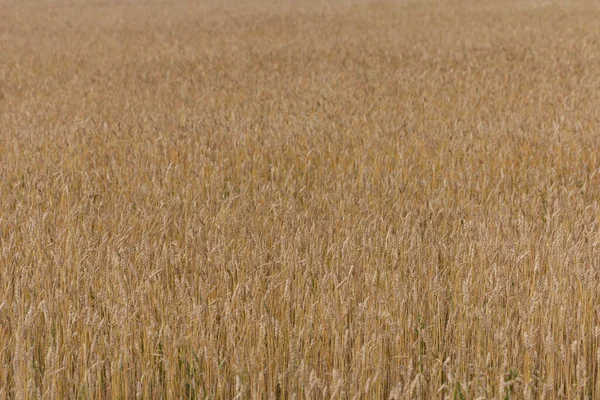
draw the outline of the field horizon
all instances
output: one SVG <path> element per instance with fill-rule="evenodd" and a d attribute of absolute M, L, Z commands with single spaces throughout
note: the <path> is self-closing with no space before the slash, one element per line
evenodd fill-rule
<path fill-rule="evenodd" d="M 286 1 L 0 0 L 0 398 L 233 398 L 538 399 L 600 398 L 600 53 L 599 6 L 593 1 Z"/>

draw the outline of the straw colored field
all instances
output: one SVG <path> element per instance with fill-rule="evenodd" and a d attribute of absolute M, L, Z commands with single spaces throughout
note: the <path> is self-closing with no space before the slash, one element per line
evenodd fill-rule
<path fill-rule="evenodd" d="M 593 2 L 487 1 L 231 1 L 225 2 L 114 0 L 0 0 L 0 397 L 5 398 L 498 398 L 599 398 L 600 381 L 600 8 Z"/>

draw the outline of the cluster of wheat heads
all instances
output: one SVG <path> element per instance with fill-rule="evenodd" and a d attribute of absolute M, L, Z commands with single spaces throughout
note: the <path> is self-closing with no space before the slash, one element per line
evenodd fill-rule
<path fill-rule="evenodd" d="M 480 1 L 295 2 L 258 0 L 252 2 L 0 0 L 0 398 L 9 398 L 489 398 L 597 398 L 600 394 L 600 275 L 600 117 L 600 12 L 594 2 Z"/>

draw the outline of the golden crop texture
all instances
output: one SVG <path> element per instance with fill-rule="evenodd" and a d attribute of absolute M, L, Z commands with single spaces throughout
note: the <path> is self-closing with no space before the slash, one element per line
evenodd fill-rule
<path fill-rule="evenodd" d="M 592 1 L 484 0 L 479 1 L 97 0 L 0 0 L 0 398 L 66 398 L 363 399 L 600 398 L 600 5 Z"/>

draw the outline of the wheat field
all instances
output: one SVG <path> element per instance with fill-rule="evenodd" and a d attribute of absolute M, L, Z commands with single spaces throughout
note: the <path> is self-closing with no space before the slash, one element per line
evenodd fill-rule
<path fill-rule="evenodd" d="M 371 399 L 598 399 L 600 391 L 600 5 L 592 1 L 478 0 L 431 1 L 147 0 L 0 0 L 0 398 Z"/>

